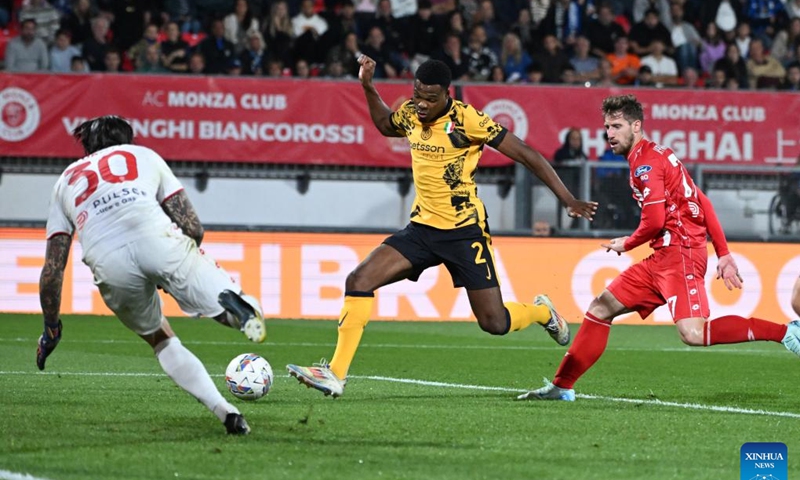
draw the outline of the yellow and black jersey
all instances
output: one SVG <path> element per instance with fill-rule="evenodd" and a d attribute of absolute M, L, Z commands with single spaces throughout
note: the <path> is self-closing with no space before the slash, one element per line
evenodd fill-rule
<path fill-rule="evenodd" d="M 496 148 L 507 134 L 507 130 L 482 112 L 462 102 L 450 99 L 445 114 L 430 123 L 423 123 L 418 119 L 412 100 L 405 102 L 391 116 L 392 127 L 399 133 L 407 137 L 410 144 L 416 197 L 411 212 L 411 221 L 442 229 L 452 229 L 485 221 L 485 208 L 478 196 L 474 177 L 485 143 Z"/>

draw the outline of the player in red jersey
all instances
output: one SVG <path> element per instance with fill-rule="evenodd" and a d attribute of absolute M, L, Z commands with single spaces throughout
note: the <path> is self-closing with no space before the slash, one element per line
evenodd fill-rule
<path fill-rule="evenodd" d="M 603 103 L 604 126 L 614 153 L 627 156 L 630 167 L 630 183 L 634 197 L 642 208 L 640 223 L 632 235 L 613 239 L 601 246 L 620 255 L 648 242 L 654 252 L 649 257 L 625 270 L 590 304 L 579 332 L 560 365 L 552 382 L 539 389 L 520 395 L 517 399 L 575 400 L 574 384 L 600 357 L 606 348 L 612 319 L 624 313 L 637 312 L 644 319 L 661 305 L 668 305 L 682 342 L 691 346 L 705 346 L 763 340 L 783 343 L 788 350 L 800 356 L 800 322 L 796 321 L 783 325 L 760 319 L 728 315 L 711 320 L 704 281 L 707 263 L 706 236 L 710 235 L 718 258 L 717 277 L 722 279 L 729 290 L 742 287 L 742 281 L 735 262 L 728 249 L 724 233 L 710 201 L 694 183 L 687 170 L 671 150 L 643 137 L 643 107 L 632 94 L 607 97 Z"/>

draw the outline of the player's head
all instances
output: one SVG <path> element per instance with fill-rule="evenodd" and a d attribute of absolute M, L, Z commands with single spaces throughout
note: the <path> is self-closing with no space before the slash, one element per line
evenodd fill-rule
<path fill-rule="evenodd" d="M 120 117 L 112 115 L 107 115 L 85 121 L 73 130 L 72 134 L 82 145 L 87 155 L 112 146 L 133 143 L 133 130 L 130 124 L 124 119 Z"/>
<path fill-rule="evenodd" d="M 415 76 L 413 100 L 418 118 L 423 122 L 438 118 L 447 106 L 449 95 L 448 91 L 452 77 L 450 69 L 444 62 L 436 60 L 428 60 L 421 64 L 416 71 Z"/>
<path fill-rule="evenodd" d="M 643 134 L 642 126 L 644 118 L 643 108 L 634 95 L 626 95 L 610 96 L 604 99 L 602 106 L 604 124 L 609 144 L 615 154 L 627 155 L 631 149 L 641 138 Z"/>

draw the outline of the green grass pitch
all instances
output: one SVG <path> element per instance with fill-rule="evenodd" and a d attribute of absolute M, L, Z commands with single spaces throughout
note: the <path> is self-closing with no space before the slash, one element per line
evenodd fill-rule
<path fill-rule="evenodd" d="M 331 321 L 271 321 L 267 344 L 250 344 L 242 335 L 207 320 L 174 319 L 172 324 L 185 345 L 202 360 L 222 390 L 224 366 L 237 354 L 252 351 L 267 357 L 277 375 L 270 395 L 252 404 L 233 399 L 251 424 L 251 436 L 230 438 L 213 415 L 164 376 L 149 347 L 114 318 L 66 316 L 63 342 L 48 361 L 48 371 L 41 375 L 34 365 L 35 342 L 41 330 L 40 316 L 3 314 L 0 321 L 0 478 L 42 478 L 50 480 L 143 479 L 739 479 L 739 449 L 744 442 L 786 442 L 790 475 L 800 475 L 800 361 L 779 345 L 764 342 L 693 350 L 680 344 L 674 327 L 614 326 L 606 354 L 577 385 L 577 402 L 514 402 L 517 392 L 540 386 L 543 375 L 551 378 L 564 352 L 538 327 L 504 337 L 491 337 L 471 323 L 372 322 L 367 328 L 343 398 L 333 400 L 300 385 L 285 373 L 286 363 L 308 364 L 333 353 L 337 325 Z"/>

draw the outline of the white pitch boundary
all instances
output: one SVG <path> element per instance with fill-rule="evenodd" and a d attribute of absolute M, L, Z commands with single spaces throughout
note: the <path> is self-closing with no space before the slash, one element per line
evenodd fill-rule
<path fill-rule="evenodd" d="M 720 345 L 711 347 L 664 347 L 660 348 L 644 347 L 619 347 L 609 346 L 606 351 L 654 352 L 719 353 L 741 355 L 786 355 L 785 350 L 781 348 L 771 349 L 743 349 L 734 345 Z M 448 345 L 426 344 L 377 344 L 363 343 L 358 348 L 415 349 L 486 350 L 537 351 L 559 350 L 564 348 L 554 345 L 550 346 L 536 345 Z M 335 343 L 314 342 L 265 342 L 259 345 L 266 347 L 297 347 L 330 348 L 335 347 Z M 142 340 L 80 340 L 70 339 L 69 343 L 96 344 L 142 344 Z M 202 345 L 243 346 L 242 342 L 234 341 L 195 341 L 181 339 L 184 345 Z M 35 344 L 38 339 L 26 338 L 0 338 L 0 342 L 29 343 Z"/>
<path fill-rule="evenodd" d="M 30 475 L 25 473 L 21 473 L 4 470 L 0 470 L 0 480 L 47 480 L 47 479 Z"/>
<path fill-rule="evenodd" d="M 602 396 L 587 394 L 575 394 L 578 399 L 597 400 L 619 403 L 660 406 L 685 409 L 740 414 L 771 416 L 800 419 L 800 413 L 760 410 L 744 408 L 664 401 L 656 399 L 638 399 Z M 496 391 L 514 393 L 524 393 L 526 390 L 503 387 L 450 383 L 413 379 L 364 375 L 366 376 L 353 375 L 348 378 L 398 383 L 411 384 L 423 386 L 486 391 Z M 0 371 L 0 375 L 51 375 L 127 377 L 163 377 L 164 373 L 130 372 L 37 372 L 15 371 Z M 214 377 L 222 377 L 222 375 L 210 375 Z M 1 475 L 0 480 L 5 480 Z M 4 472 L 0 469 L 0 475 Z"/>

